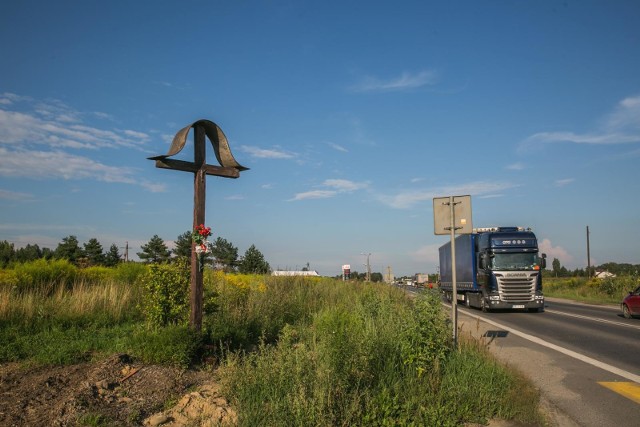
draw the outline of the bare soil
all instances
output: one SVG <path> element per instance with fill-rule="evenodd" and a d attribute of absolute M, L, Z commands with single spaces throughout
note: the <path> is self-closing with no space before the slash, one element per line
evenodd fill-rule
<path fill-rule="evenodd" d="M 238 423 L 235 414 L 220 392 L 211 372 L 138 364 L 127 355 L 120 354 L 101 361 L 67 366 L 41 367 L 27 367 L 14 363 L 0 365 L 0 426 L 8 426 L 163 426 L 170 427 L 181 426 L 232 425 Z"/>

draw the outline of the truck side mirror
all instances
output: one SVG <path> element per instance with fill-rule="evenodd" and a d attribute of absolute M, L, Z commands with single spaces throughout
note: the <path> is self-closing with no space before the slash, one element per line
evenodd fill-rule
<path fill-rule="evenodd" d="M 542 269 L 546 269 L 546 254 L 542 253 L 540 262 L 541 266 Z"/>

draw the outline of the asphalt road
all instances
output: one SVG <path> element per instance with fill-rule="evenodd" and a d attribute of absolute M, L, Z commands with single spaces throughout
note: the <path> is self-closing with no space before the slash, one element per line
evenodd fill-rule
<path fill-rule="evenodd" d="M 566 426 L 604 427 L 609 426 L 640 426 L 640 319 L 624 319 L 618 306 L 593 306 L 548 298 L 544 313 L 508 312 L 483 313 L 478 310 L 460 306 L 458 326 L 462 333 L 469 333 L 485 341 L 493 353 L 500 359 L 514 366 L 530 378 L 539 388 L 555 425 Z"/>

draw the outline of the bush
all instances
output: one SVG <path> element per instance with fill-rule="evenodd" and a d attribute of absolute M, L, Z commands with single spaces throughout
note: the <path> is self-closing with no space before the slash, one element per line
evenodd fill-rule
<path fill-rule="evenodd" d="M 141 308 L 149 323 L 153 326 L 164 326 L 172 324 L 184 324 L 188 319 L 190 272 L 188 267 L 185 263 L 177 264 L 150 264 L 146 273 L 138 279 L 142 289 Z"/>
<path fill-rule="evenodd" d="M 71 285 L 74 281 L 76 277 L 78 269 L 67 260 L 63 259 L 49 260 L 39 259 L 37 260 L 15 265 L 13 269 L 16 281 L 15 285 L 18 291 L 23 291 L 39 289 L 52 289 L 60 284 L 65 285 Z"/>

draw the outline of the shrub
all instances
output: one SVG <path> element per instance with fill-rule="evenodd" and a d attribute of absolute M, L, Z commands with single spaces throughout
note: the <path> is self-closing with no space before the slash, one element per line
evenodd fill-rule
<path fill-rule="evenodd" d="M 163 326 L 171 324 L 184 324 L 188 319 L 190 271 L 186 263 L 177 263 L 175 264 L 150 264 L 146 273 L 141 276 L 139 280 L 142 290 L 141 308 L 149 323 L 153 326 Z"/>
<path fill-rule="evenodd" d="M 46 288 L 53 289 L 57 284 L 71 285 L 76 278 L 77 268 L 65 259 L 48 260 L 42 259 L 37 260 L 15 265 L 13 269 L 15 275 L 16 281 L 15 285 L 18 291 L 22 291 Z"/>
<path fill-rule="evenodd" d="M 114 276 L 114 280 L 125 283 L 130 284 L 134 284 L 140 276 L 147 272 L 147 267 L 145 264 L 133 262 L 123 262 L 125 263 L 120 263 L 115 267 Z"/>

